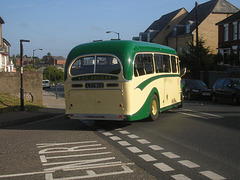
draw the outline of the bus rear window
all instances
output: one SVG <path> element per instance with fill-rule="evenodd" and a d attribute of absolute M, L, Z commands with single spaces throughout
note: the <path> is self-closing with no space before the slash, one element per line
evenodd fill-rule
<path fill-rule="evenodd" d="M 119 74 L 121 70 L 121 67 L 119 62 L 117 58 L 110 56 L 88 56 L 86 57 L 82 57 L 76 60 L 71 67 L 70 72 L 71 75 L 73 76 L 77 75 L 94 73 L 111 74 Z"/>

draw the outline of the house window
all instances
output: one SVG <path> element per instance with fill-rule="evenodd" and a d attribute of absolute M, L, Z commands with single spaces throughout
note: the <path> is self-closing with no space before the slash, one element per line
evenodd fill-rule
<path fill-rule="evenodd" d="M 189 34 L 190 32 L 190 24 L 187 24 L 186 27 L 186 33 Z"/>
<path fill-rule="evenodd" d="M 238 22 L 239 27 L 238 28 L 238 34 L 240 40 L 240 22 Z"/>
<path fill-rule="evenodd" d="M 227 24 L 225 24 L 224 27 L 224 41 L 228 41 L 228 29 L 229 25 Z"/>
<path fill-rule="evenodd" d="M 233 40 L 237 40 L 237 22 L 234 22 L 233 25 Z"/>

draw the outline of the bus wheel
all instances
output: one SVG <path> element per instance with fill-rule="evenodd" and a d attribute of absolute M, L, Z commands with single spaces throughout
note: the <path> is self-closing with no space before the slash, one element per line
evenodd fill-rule
<path fill-rule="evenodd" d="M 158 119 L 159 113 L 159 102 L 158 98 L 156 94 L 153 94 L 152 99 L 151 97 L 151 102 L 150 117 L 152 121 L 153 119 L 153 121 Z"/>

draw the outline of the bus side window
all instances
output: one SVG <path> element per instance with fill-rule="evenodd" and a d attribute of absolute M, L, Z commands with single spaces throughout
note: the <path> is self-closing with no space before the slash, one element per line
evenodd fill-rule
<path fill-rule="evenodd" d="M 138 54 L 135 58 L 134 69 L 134 75 L 137 76 L 145 75 L 143 61 L 142 54 Z"/>
<path fill-rule="evenodd" d="M 163 72 L 170 72 L 170 59 L 169 55 L 163 55 Z"/>
<path fill-rule="evenodd" d="M 143 59 L 144 69 L 146 74 L 152 74 L 153 72 L 153 61 L 152 54 L 145 54 L 143 55 Z"/>
<path fill-rule="evenodd" d="M 172 70 L 173 73 L 177 73 L 177 65 L 176 67 L 177 63 L 176 65 L 176 60 L 175 56 L 171 56 L 171 60 Z"/>
<path fill-rule="evenodd" d="M 159 73 L 164 72 L 163 69 L 163 55 L 161 54 L 156 54 L 154 55 L 155 63 L 156 73 Z"/>

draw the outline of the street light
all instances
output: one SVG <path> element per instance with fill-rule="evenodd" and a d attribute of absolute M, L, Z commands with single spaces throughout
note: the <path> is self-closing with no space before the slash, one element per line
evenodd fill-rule
<path fill-rule="evenodd" d="M 105 33 L 114 33 L 118 35 L 118 40 L 120 40 L 120 34 L 118 32 L 112 31 L 108 31 Z"/>
<path fill-rule="evenodd" d="M 20 92 L 20 98 L 21 106 L 20 110 L 23 111 L 24 111 L 24 96 L 23 81 L 23 68 L 22 64 L 23 66 L 22 60 L 23 62 L 23 47 L 22 42 L 30 42 L 30 40 L 20 40 L 20 64 L 21 70 L 20 79 L 21 83 Z"/>
<path fill-rule="evenodd" d="M 33 52 L 33 67 L 35 67 L 35 65 L 34 52 L 37 50 L 44 50 L 42 49 L 34 49 Z"/>

